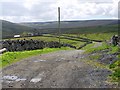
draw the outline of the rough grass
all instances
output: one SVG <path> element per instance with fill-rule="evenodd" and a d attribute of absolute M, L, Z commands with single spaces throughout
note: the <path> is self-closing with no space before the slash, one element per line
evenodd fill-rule
<path fill-rule="evenodd" d="M 30 57 L 36 55 L 47 53 L 56 51 L 61 50 L 66 50 L 71 48 L 61 47 L 63 48 L 48 48 L 37 50 L 25 51 L 11 52 L 7 52 L 1 55 L 3 56 L 0 56 L 0 60 L 1 62 L 0 67 L 3 68 L 11 64 L 19 61 L 24 58 Z"/>
<path fill-rule="evenodd" d="M 109 65 L 109 68 L 113 70 L 113 72 L 110 76 L 114 82 L 115 81 L 120 82 L 120 55 L 118 55 L 118 60 L 115 62 Z"/>
<path fill-rule="evenodd" d="M 96 60 L 100 58 L 100 55 L 98 54 L 96 55 L 92 55 L 88 57 L 92 60 Z"/>
<path fill-rule="evenodd" d="M 110 40 L 110 38 L 114 35 L 118 33 L 92 33 L 90 34 L 85 34 L 79 35 L 82 37 L 89 38 L 90 39 L 101 40 L 105 41 L 103 40 Z"/>
<path fill-rule="evenodd" d="M 107 53 L 113 54 L 111 53 L 115 53 L 119 51 L 119 47 L 117 46 L 110 46 L 108 47 L 112 50 Z"/>
<path fill-rule="evenodd" d="M 95 43 L 90 44 L 83 48 L 85 51 L 85 53 L 89 54 L 90 53 L 95 52 L 93 53 L 107 49 L 109 50 L 108 54 L 113 54 L 119 51 L 120 49 L 118 46 L 109 45 L 104 42 L 103 42 L 101 46 L 95 47 L 94 48 Z M 109 65 L 108 64 L 108 69 L 109 69 L 114 72 L 110 75 L 110 77 L 111 81 L 118 82 L 120 82 L 120 55 L 118 55 L 118 60 L 113 63 Z M 88 58 L 92 60 L 88 61 L 93 63 L 90 64 L 95 63 L 95 59 L 96 60 L 101 57 L 98 55 L 100 54 L 96 55 L 92 55 Z M 99 64 L 96 65 L 101 66 Z M 104 64 L 103 66 L 105 66 Z"/>
<path fill-rule="evenodd" d="M 103 42 L 101 46 L 95 47 L 94 48 L 95 43 L 93 43 L 83 49 L 87 50 L 84 52 L 86 53 L 90 53 L 99 51 L 107 49 L 109 49 L 109 46 L 105 43 Z"/>
<path fill-rule="evenodd" d="M 99 47 L 94 47 L 95 43 L 92 43 L 83 48 L 83 50 L 86 50 L 85 53 L 90 53 L 104 50 L 109 49 L 110 51 L 109 50 L 108 54 L 112 54 L 118 52 L 119 48 L 118 46 L 108 45 L 107 43 L 103 42 L 102 45 L 98 46 Z"/>
<path fill-rule="evenodd" d="M 82 50 L 86 50 L 92 48 L 93 47 L 95 43 L 91 43 L 82 48 Z"/>

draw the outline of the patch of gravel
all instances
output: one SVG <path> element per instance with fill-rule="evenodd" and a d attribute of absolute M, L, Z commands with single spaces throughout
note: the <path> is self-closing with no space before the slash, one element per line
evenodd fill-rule
<path fill-rule="evenodd" d="M 111 64 L 118 60 L 117 56 L 116 58 L 117 55 L 111 54 L 104 54 L 97 60 L 101 63 L 107 64 Z"/>
<path fill-rule="evenodd" d="M 97 61 L 98 62 L 102 64 L 109 65 L 113 63 L 119 59 L 117 57 L 118 53 L 110 54 L 107 53 L 111 50 L 107 49 L 106 50 L 96 51 L 93 52 L 89 54 L 83 55 L 84 57 L 85 55 L 84 59 L 85 57 L 91 60 Z M 98 58 L 94 59 L 96 60 L 90 58 L 92 55 L 94 57 L 95 55 L 97 58 L 98 55 Z"/>

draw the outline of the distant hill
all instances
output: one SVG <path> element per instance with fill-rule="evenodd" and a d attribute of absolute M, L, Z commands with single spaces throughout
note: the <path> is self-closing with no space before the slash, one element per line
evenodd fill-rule
<path fill-rule="evenodd" d="M 21 25 L 19 24 L 13 23 L 8 21 L 2 20 L 0 20 L 1 23 L 2 21 L 2 35 L 3 39 L 5 37 L 10 37 L 15 35 L 16 34 L 20 34 L 24 32 L 33 32 L 34 29 L 30 27 Z"/>
<path fill-rule="evenodd" d="M 116 20 L 86 20 L 84 21 L 61 21 L 61 33 L 84 33 L 88 32 L 86 33 L 105 32 L 114 32 L 118 30 L 118 21 Z M 2 36 L 5 37 L 12 36 L 16 34 L 20 34 L 24 32 L 32 32 L 36 31 L 40 33 L 58 33 L 58 22 L 55 21 L 51 22 L 35 22 L 19 23 L 13 23 L 8 21 L 2 20 L 0 20 L 2 23 Z"/>
<path fill-rule="evenodd" d="M 91 33 L 96 32 L 111 32 L 111 31 L 113 32 L 118 30 L 118 25 L 117 27 L 118 23 L 118 20 L 85 20 L 83 21 L 61 21 L 61 33 L 78 33 L 93 32 Z M 33 22 L 23 23 L 19 23 L 22 25 L 31 27 L 36 28 L 42 33 L 57 33 L 58 31 L 58 22 L 54 21 L 52 22 Z"/>
<path fill-rule="evenodd" d="M 118 21 L 116 20 L 86 20 L 82 21 L 61 21 L 61 28 L 74 28 L 87 27 L 100 26 L 113 25 L 118 23 Z M 40 29 L 53 28 L 57 28 L 58 26 L 58 22 L 54 21 L 52 22 L 35 22 L 21 23 L 19 24 L 23 25 L 36 28 Z"/>

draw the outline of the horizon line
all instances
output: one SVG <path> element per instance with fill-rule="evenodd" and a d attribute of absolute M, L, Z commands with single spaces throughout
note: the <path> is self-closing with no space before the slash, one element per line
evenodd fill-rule
<path fill-rule="evenodd" d="M 3 21 L 7 21 L 13 23 L 30 23 L 41 22 L 45 23 L 43 22 L 59 22 L 57 20 L 53 20 L 43 21 L 29 21 L 17 22 L 12 21 L 3 19 L 0 19 L 1 20 Z M 104 19 L 87 19 L 75 20 L 61 20 L 61 22 L 65 22 L 69 21 L 67 22 L 72 21 L 86 21 L 99 20 L 120 20 L 116 18 L 109 18 L 111 19 L 107 18 L 108 19 L 102 18 Z"/>

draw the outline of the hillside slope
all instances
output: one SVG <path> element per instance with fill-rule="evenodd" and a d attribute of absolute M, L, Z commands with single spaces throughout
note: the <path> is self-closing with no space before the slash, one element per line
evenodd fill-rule
<path fill-rule="evenodd" d="M 61 21 L 61 33 L 91 33 L 106 32 L 114 32 L 118 31 L 118 21 L 116 20 L 87 20 L 85 21 Z M 58 22 L 36 22 L 20 23 L 13 23 L 8 21 L 2 20 L 0 20 L 2 23 L 2 37 L 4 38 L 9 37 L 13 37 L 13 35 L 18 34 L 20 34 L 24 32 L 36 32 L 34 31 L 41 33 L 58 33 Z"/>
<path fill-rule="evenodd" d="M 114 32 L 118 31 L 118 20 L 87 20 L 83 21 L 61 21 L 61 33 L 87 33 L 85 32 L 90 33 L 105 32 Z M 38 31 L 40 31 L 40 33 L 58 33 L 58 22 L 56 21 L 52 21 L 54 22 L 35 22 L 21 23 L 19 24 L 31 27 L 37 28 Z"/>
<path fill-rule="evenodd" d="M 2 33 L 3 39 L 5 37 L 9 37 L 15 35 L 16 34 L 20 34 L 24 32 L 32 32 L 34 29 L 33 28 L 21 25 L 7 21 L 3 20 L 0 20 L 2 23 Z"/>

